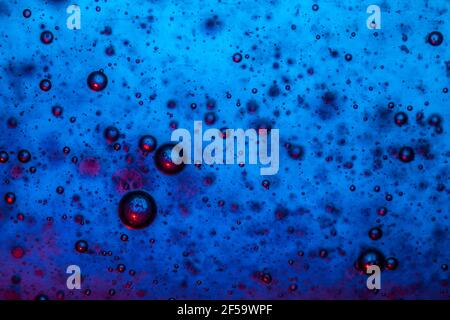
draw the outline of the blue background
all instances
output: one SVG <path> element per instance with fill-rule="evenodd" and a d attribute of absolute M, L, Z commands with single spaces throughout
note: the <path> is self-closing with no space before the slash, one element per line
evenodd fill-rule
<path fill-rule="evenodd" d="M 8 151 L 10 160 L 0 166 L 0 299 L 33 299 L 41 293 L 52 299 L 243 299 L 386 299 L 449 299 L 449 273 L 445 267 L 449 262 L 449 141 L 448 132 L 450 65 L 449 44 L 450 1 L 357 1 L 81 1 L 81 31 L 66 28 L 66 8 L 71 2 L 55 1 L 0 1 L 0 119 L 0 149 Z M 179 175 L 167 176 L 156 170 L 152 154 L 144 157 L 138 148 L 138 139 L 146 133 L 155 136 L 160 145 L 170 140 L 171 124 L 192 130 L 193 120 L 202 120 L 212 99 L 215 103 L 216 123 L 211 127 L 254 128 L 263 124 L 280 130 L 280 172 L 275 176 L 261 177 L 258 166 L 187 166 Z M 143 230 L 128 230 L 120 221 L 116 210 L 127 188 L 149 191 L 159 206 L 154 224 Z M 355 260 L 368 247 L 398 259 L 398 269 L 382 271 L 382 288 L 377 294 L 366 289 L 366 276 L 355 269 Z M 83 279 L 81 291 L 66 289 L 66 267 L 72 264 L 80 265 Z M 93 93 L 86 84 L 87 75 L 102 68 L 109 80 L 106 90 Z M 367 8 L 371 3 L 381 6 L 382 30 L 366 29 Z M 121 131 L 119 152 L 105 141 L 102 130 L 113 125 Z M 400 163 L 395 150 L 405 145 L 412 147 L 417 155 L 411 163 Z M 431 46 L 425 39 L 434 29 L 445 35 L 441 46 Z M 408 113 L 409 123 L 399 128 L 393 121 L 394 113 L 401 111 Z M 33 159 L 24 165 L 16 159 L 19 149 L 29 149 Z M 442 118 L 442 134 L 426 121 L 434 113 Z M 78 254 L 73 246 L 81 238 L 89 243 L 88 253 Z M 367 236 L 370 228 L 378 226 L 384 231 L 381 239 L 374 241 Z M 304 149 L 300 159 L 290 158 L 287 143 Z M 40 41 L 40 33 L 49 29 L 56 38 L 47 46 Z M 38 88 L 43 77 L 51 79 L 52 89 L 46 93 Z M 2 199 L 7 192 L 14 192 L 17 199 L 11 206 Z M 52 105 L 63 106 L 63 116 L 52 116 Z M 253 100 L 258 104 L 257 112 L 248 112 L 247 103 Z M 232 56 L 238 51 L 245 58 L 239 63 L 233 62 Z M 378 216 L 377 209 L 382 206 L 389 208 L 387 216 Z M 28 7 L 33 14 L 26 20 L 21 12 Z M 115 270 L 120 262 L 127 266 L 124 274 Z M 271 276 L 270 284 L 261 280 L 261 273 Z M 416 121 L 416 113 L 423 112 L 424 121 Z M 18 258 L 12 253 L 23 248 L 24 254 Z M 170 100 L 177 101 L 174 109 L 166 107 Z M 266 178 L 271 183 L 268 190 L 261 184 Z M 105 50 L 112 46 L 115 55 L 106 55 Z M 55 191 L 59 185 L 65 189 L 62 195 Z M 65 146 L 71 148 L 68 156 L 62 152 Z M 121 234 L 128 234 L 128 241 L 121 241 Z M 352 54 L 352 61 L 344 59 L 346 53 Z M 111 35 L 105 34 L 105 27 L 111 27 Z"/>

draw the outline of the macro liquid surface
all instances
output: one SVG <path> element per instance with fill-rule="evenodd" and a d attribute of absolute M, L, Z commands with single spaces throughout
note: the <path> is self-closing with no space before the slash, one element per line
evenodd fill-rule
<path fill-rule="evenodd" d="M 66 12 L 69 1 L 10 1 L 0 0 L 0 81 L 0 299 L 430 299 L 449 299 L 449 170 L 450 2 L 445 0 L 389 1 L 332 0 L 322 1 L 82 1 Z M 279 169 L 275 175 L 261 176 L 259 166 L 241 162 L 233 165 L 175 164 L 170 157 L 171 133 L 179 127 L 192 132 L 194 121 L 203 121 L 204 128 L 231 128 L 279 130 Z M 374 264 L 381 267 L 381 289 L 376 293 L 367 289 L 365 271 Z M 77 265 L 81 273 L 81 289 L 69 289 L 66 284 L 68 266 Z M 367 8 L 371 5 L 379 5 L 381 21 L 372 23 Z M 80 24 L 66 19 L 79 8 Z"/>

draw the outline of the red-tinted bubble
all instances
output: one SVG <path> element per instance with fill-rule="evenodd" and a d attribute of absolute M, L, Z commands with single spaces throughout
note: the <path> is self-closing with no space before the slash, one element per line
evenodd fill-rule
<path fill-rule="evenodd" d="M 104 137 L 107 141 L 111 143 L 116 141 L 119 139 L 120 133 L 118 129 L 112 126 L 108 126 L 104 131 Z"/>
<path fill-rule="evenodd" d="M 24 249 L 22 247 L 18 246 L 17 246 L 13 248 L 12 247 L 11 253 L 14 258 L 19 259 L 23 257 L 25 253 Z"/>
<path fill-rule="evenodd" d="M 70 152 L 70 148 L 66 146 L 63 148 L 63 151 L 64 155 L 68 155 Z"/>
<path fill-rule="evenodd" d="M 381 270 L 383 266 L 385 261 L 384 256 L 381 252 L 376 249 L 367 249 L 362 252 L 361 253 L 358 258 L 356 264 L 356 268 L 361 271 L 366 272 L 368 267 L 372 265 L 377 265 Z"/>
<path fill-rule="evenodd" d="M 26 18 L 32 17 L 31 16 L 32 13 L 30 9 L 24 9 L 23 12 L 23 16 Z"/>
<path fill-rule="evenodd" d="M 121 273 L 125 272 L 126 268 L 127 267 L 123 264 L 118 264 L 116 270 L 120 273 Z"/>
<path fill-rule="evenodd" d="M 15 117 L 11 117 L 9 118 L 8 118 L 7 122 L 8 128 L 15 129 L 17 127 L 18 123 L 17 119 Z"/>
<path fill-rule="evenodd" d="M 9 204 L 14 204 L 16 200 L 16 195 L 12 192 L 7 192 L 4 197 L 5 202 Z"/>
<path fill-rule="evenodd" d="M 242 54 L 240 53 L 235 53 L 232 57 L 233 61 L 236 63 L 238 63 L 242 61 Z"/>
<path fill-rule="evenodd" d="M 108 81 L 107 76 L 101 71 L 95 71 L 91 73 L 90 73 L 87 79 L 87 83 L 90 89 L 97 92 L 102 90 L 106 88 Z"/>
<path fill-rule="evenodd" d="M 40 39 L 42 43 L 47 45 L 52 43 L 54 38 L 53 33 L 47 30 L 45 31 L 43 31 L 40 36 Z"/>
<path fill-rule="evenodd" d="M 373 227 L 375 228 L 371 228 L 368 233 L 369 237 L 373 240 L 377 240 L 381 238 L 382 236 L 382 230 L 378 227 Z"/>
<path fill-rule="evenodd" d="M 26 163 L 30 161 L 31 159 L 31 153 L 27 150 L 23 149 L 18 152 L 18 160 L 23 163 Z"/>
<path fill-rule="evenodd" d="M 83 240 L 78 240 L 75 244 L 75 250 L 79 253 L 83 253 L 87 252 L 88 248 L 88 244 L 87 241 Z"/>
<path fill-rule="evenodd" d="M 430 44 L 433 46 L 438 46 L 442 44 L 444 38 L 442 33 L 438 31 L 434 31 L 430 33 L 427 38 L 429 44 Z"/>
<path fill-rule="evenodd" d="M 413 149 L 410 147 L 402 147 L 399 151 L 398 156 L 401 162 L 407 163 L 413 161 L 414 159 L 415 154 Z"/>
<path fill-rule="evenodd" d="M 150 225 L 153 221 L 156 216 L 157 210 L 156 204 L 152 196 L 146 192 L 142 191 L 132 191 L 123 196 L 119 204 L 119 217 L 124 225 L 131 229 L 141 229 L 146 227 Z"/>
<path fill-rule="evenodd" d="M 442 120 L 440 115 L 436 114 L 432 114 L 428 119 L 428 124 L 431 126 L 436 126 L 436 127 L 440 125 Z"/>
<path fill-rule="evenodd" d="M 385 264 L 387 270 L 396 270 L 398 267 L 398 261 L 397 259 L 393 257 L 390 257 L 386 259 Z"/>
<path fill-rule="evenodd" d="M 8 152 L 7 152 L 3 150 L 1 151 L 0 152 L 0 163 L 4 163 L 8 162 L 9 158 L 9 156 Z"/>
<path fill-rule="evenodd" d="M 303 155 L 304 152 L 302 147 L 297 145 L 290 145 L 288 149 L 288 153 L 291 158 L 294 159 L 300 159 Z"/>
<path fill-rule="evenodd" d="M 59 117 L 61 116 L 63 112 L 63 108 L 60 106 L 53 106 L 52 109 L 52 113 L 55 117 Z"/>
<path fill-rule="evenodd" d="M 176 108 L 177 104 L 178 103 L 174 100 L 170 100 L 167 102 L 167 106 L 169 109 L 173 109 Z"/>
<path fill-rule="evenodd" d="M 396 124 L 396 125 L 401 126 L 407 123 L 408 119 L 408 117 L 406 113 L 402 112 L 399 112 L 394 115 L 394 120 Z"/>
<path fill-rule="evenodd" d="M 204 120 L 207 125 L 211 125 L 215 123 L 216 121 L 216 116 L 214 112 L 207 112 L 204 117 Z"/>
<path fill-rule="evenodd" d="M 385 216 L 388 212 L 388 209 L 385 207 L 380 207 L 379 209 L 378 207 L 377 214 L 381 216 Z"/>
<path fill-rule="evenodd" d="M 45 92 L 49 91 L 52 87 L 51 81 L 48 79 L 44 79 L 40 81 L 39 86 L 41 90 Z"/>
<path fill-rule="evenodd" d="M 272 277 L 270 273 L 264 272 L 260 272 L 259 274 L 260 278 L 263 283 L 268 285 L 269 284 L 272 282 Z"/>
<path fill-rule="evenodd" d="M 155 138 L 153 136 L 149 135 L 145 135 L 141 137 L 139 141 L 139 147 L 142 152 L 151 152 L 155 150 L 157 146 L 157 142 Z"/>
<path fill-rule="evenodd" d="M 168 143 L 161 146 L 156 150 L 155 157 L 155 164 L 158 169 L 162 172 L 166 174 L 171 175 L 179 173 L 184 167 L 184 163 L 176 164 L 173 162 L 171 156 L 172 150 L 175 145 L 176 144 Z"/>

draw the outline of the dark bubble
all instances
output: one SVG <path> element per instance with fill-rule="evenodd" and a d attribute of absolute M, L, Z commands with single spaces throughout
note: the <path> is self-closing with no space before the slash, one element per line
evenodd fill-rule
<path fill-rule="evenodd" d="M 116 270 L 120 273 L 122 273 L 126 271 L 126 266 L 123 264 L 118 264 L 116 268 Z"/>
<path fill-rule="evenodd" d="M 377 240 L 381 238 L 382 236 L 382 230 L 378 227 L 374 227 L 369 230 L 368 234 L 371 240 Z"/>
<path fill-rule="evenodd" d="M 30 161 L 31 159 L 31 153 L 27 150 L 23 149 L 18 152 L 18 160 L 23 163 L 26 163 Z"/>
<path fill-rule="evenodd" d="M 379 250 L 375 249 L 365 249 L 367 250 L 362 251 L 357 260 L 356 265 L 357 269 L 361 271 L 366 272 L 368 267 L 372 265 L 376 265 L 382 269 L 384 265 L 384 260 L 385 262 L 384 256 Z"/>
<path fill-rule="evenodd" d="M 7 152 L 3 150 L 1 150 L 0 153 L 0 163 L 4 163 L 8 162 L 9 158 L 9 156 L 8 152 Z"/>
<path fill-rule="evenodd" d="M 433 46 L 438 46 L 442 44 L 444 38 L 442 33 L 438 31 L 434 31 L 430 33 L 427 38 L 428 43 L 432 45 Z"/>
<path fill-rule="evenodd" d="M 300 159 L 303 157 L 304 151 L 302 147 L 298 145 L 290 145 L 288 148 L 288 152 L 289 156 L 293 159 Z"/>
<path fill-rule="evenodd" d="M 240 53 L 235 53 L 235 55 L 234 53 L 232 57 L 233 61 L 233 62 L 238 63 L 242 61 L 242 54 Z"/>
<path fill-rule="evenodd" d="M 142 191 L 132 191 L 123 196 L 119 204 L 119 217 L 124 225 L 131 229 L 141 229 L 146 227 L 150 225 L 153 221 L 156 216 L 157 210 L 156 204 L 152 196 L 146 192 Z"/>
<path fill-rule="evenodd" d="M 394 115 L 394 119 L 395 123 L 399 126 L 401 126 L 407 123 L 408 119 L 408 117 L 406 113 L 403 112 L 399 112 Z"/>
<path fill-rule="evenodd" d="M 213 112 L 207 112 L 204 116 L 204 120 L 207 125 L 211 125 L 215 123 L 216 121 L 216 114 Z"/>
<path fill-rule="evenodd" d="M 379 209 L 378 207 L 377 214 L 381 216 L 385 216 L 388 212 L 388 209 L 385 207 L 380 207 Z"/>
<path fill-rule="evenodd" d="M 405 146 L 407 147 L 402 147 L 399 151 L 398 156 L 401 162 L 407 163 L 413 161 L 415 156 L 414 150 L 410 147 Z"/>
<path fill-rule="evenodd" d="M 394 257 L 390 257 L 386 259 L 385 264 L 387 270 L 396 270 L 398 267 L 398 260 Z"/>
<path fill-rule="evenodd" d="M 52 43 L 54 39 L 53 33 L 51 31 L 45 30 L 47 31 L 43 31 L 40 36 L 40 39 L 42 43 L 47 45 Z"/>
<path fill-rule="evenodd" d="M 88 248 L 88 244 L 87 241 L 83 240 L 78 240 L 75 244 L 75 250 L 79 253 L 83 253 L 87 252 Z"/>
<path fill-rule="evenodd" d="M 52 87 L 52 84 L 50 80 L 48 79 L 42 79 L 39 84 L 40 89 L 45 92 L 49 91 Z"/>
<path fill-rule="evenodd" d="M 434 126 L 436 127 L 440 125 L 442 121 L 442 119 L 440 115 L 436 114 L 431 114 L 428 119 L 428 123 L 430 126 Z"/>
<path fill-rule="evenodd" d="M 22 14 L 24 14 L 22 15 L 26 18 L 32 17 L 31 16 L 32 13 L 30 9 L 24 9 Z"/>
<path fill-rule="evenodd" d="M 162 172 L 166 174 L 171 175 L 181 172 L 185 165 L 184 163 L 179 164 L 175 164 L 172 160 L 171 155 L 172 150 L 175 145 L 176 144 L 168 143 L 159 147 L 156 151 L 154 161 L 155 159 L 155 164 L 158 169 Z M 182 156 L 182 154 L 179 155 Z"/>
<path fill-rule="evenodd" d="M 16 200 L 16 195 L 12 192 L 7 192 L 4 197 L 5 202 L 8 204 L 14 204 Z"/>
<path fill-rule="evenodd" d="M 108 79 L 106 75 L 101 71 L 95 71 L 91 73 L 90 73 L 87 79 L 87 83 L 90 89 L 97 92 L 104 90 L 107 86 L 108 82 Z"/>
<path fill-rule="evenodd" d="M 109 143 L 115 142 L 119 139 L 120 133 L 118 129 L 113 126 L 108 126 L 104 131 L 104 137 Z"/>
<path fill-rule="evenodd" d="M 139 141 L 139 147 L 142 152 L 151 152 L 155 150 L 157 146 L 157 142 L 155 138 L 153 136 L 149 135 L 145 135 L 141 137 Z"/>
<path fill-rule="evenodd" d="M 52 109 L 52 114 L 56 117 L 57 117 L 61 116 L 63 112 L 63 108 L 62 107 L 57 105 L 58 106 L 53 106 Z"/>

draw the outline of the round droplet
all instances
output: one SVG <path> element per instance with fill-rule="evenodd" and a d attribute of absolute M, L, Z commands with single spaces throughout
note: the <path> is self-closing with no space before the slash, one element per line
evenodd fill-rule
<path fill-rule="evenodd" d="M 158 169 L 162 172 L 166 174 L 171 175 L 179 173 L 184 167 L 184 163 L 177 164 L 172 161 L 171 155 L 173 147 L 175 147 L 176 144 L 168 143 L 161 146 L 156 150 L 155 157 L 155 164 Z M 182 154 L 179 155 L 182 156 Z"/>
<path fill-rule="evenodd" d="M 438 46 L 442 44 L 444 38 L 442 33 L 438 31 L 432 31 L 428 36 L 428 43 L 432 45 L 433 46 Z"/>
<path fill-rule="evenodd" d="M 233 61 L 236 63 L 238 63 L 242 61 L 242 54 L 240 53 L 235 53 L 232 57 Z"/>
<path fill-rule="evenodd" d="M 155 150 L 157 145 L 157 141 L 156 140 L 153 136 L 149 135 L 145 135 L 141 137 L 139 141 L 139 147 L 142 152 L 151 152 Z"/>
<path fill-rule="evenodd" d="M 57 117 L 61 116 L 63 112 L 63 108 L 60 106 L 53 106 L 52 109 L 52 114 L 56 117 Z"/>
<path fill-rule="evenodd" d="M 216 121 L 216 114 L 213 112 L 207 112 L 204 116 L 204 120 L 207 125 L 211 125 L 215 123 Z"/>
<path fill-rule="evenodd" d="M 303 155 L 304 152 L 302 147 L 297 145 L 290 145 L 288 149 L 288 153 L 291 158 L 294 159 L 300 159 Z"/>
<path fill-rule="evenodd" d="M 383 216 L 384 216 L 388 213 L 388 209 L 385 207 L 379 207 L 377 211 L 378 215 Z"/>
<path fill-rule="evenodd" d="M 23 163 L 26 163 L 30 161 L 31 159 L 31 153 L 27 150 L 23 149 L 18 152 L 18 160 Z"/>
<path fill-rule="evenodd" d="M 7 152 L 3 150 L 1 151 L 0 152 L 0 163 L 5 163 L 9 160 L 9 156 L 8 152 Z"/>
<path fill-rule="evenodd" d="M 368 233 L 369 237 L 373 240 L 377 240 L 381 238 L 382 236 L 382 230 L 378 227 L 373 227 L 375 228 L 371 228 Z"/>
<path fill-rule="evenodd" d="M 31 16 L 32 13 L 30 9 L 24 9 L 23 12 L 23 16 L 26 18 L 32 17 Z"/>
<path fill-rule="evenodd" d="M 408 119 L 408 117 L 406 113 L 402 112 L 399 112 L 394 115 L 394 120 L 396 124 L 396 125 L 401 126 L 407 123 Z"/>
<path fill-rule="evenodd" d="M 120 273 L 121 273 L 125 272 L 126 268 L 127 267 L 123 264 L 118 264 L 116 270 Z"/>
<path fill-rule="evenodd" d="M 124 225 L 131 229 L 141 229 L 146 227 L 150 225 L 153 221 L 156 216 L 157 210 L 156 203 L 151 195 L 144 191 L 131 191 L 122 197 L 119 204 L 119 217 Z"/>
<path fill-rule="evenodd" d="M 52 84 L 50 80 L 48 79 L 44 79 L 40 81 L 39 86 L 41 90 L 45 92 L 49 91 L 52 87 Z"/>
<path fill-rule="evenodd" d="M 385 263 L 387 271 L 388 270 L 396 270 L 398 266 L 398 260 L 394 257 L 390 257 L 388 258 L 387 258 Z"/>
<path fill-rule="evenodd" d="M 16 200 L 16 195 L 12 192 L 7 192 L 4 197 L 5 202 L 9 204 L 14 204 Z"/>
<path fill-rule="evenodd" d="M 88 248 L 88 244 L 87 241 L 83 240 L 78 240 L 75 244 L 75 250 L 79 253 L 83 253 L 87 252 Z"/>
<path fill-rule="evenodd" d="M 376 265 L 376 266 L 380 267 L 381 270 L 384 265 L 384 260 L 385 262 L 384 256 L 381 252 L 376 249 L 367 249 L 362 252 L 359 256 L 357 260 L 356 266 L 358 270 L 366 272 L 368 267 L 372 265 Z"/>
<path fill-rule="evenodd" d="M 414 154 L 415 156 L 414 150 L 410 147 L 402 147 L 399 151 L 398 156 L 401 162 L 407 163 L 410 162 L 414 160 Z"/>
<path fill-rule="evenodd" d="M 111 142 L 116 142 L 119 138 L 120 133 L 118 129 L 112 126 L 108 126 L 104 131 L 104 137 L 108 142 L 113 143 Z"/>
<path fill-rule="evenodd" d="M 23 257 L 25 253 L 25 251 L 22 247 L 18 246 L 12 248 L 11 253 L 14 258 L 19 259 Z"/>
<path fill-rule="evenodd" d="M 440 125 L 442 120 L 441 116 L 437 114 L 432 114 L 428 119 L 428 123 L 430 126 L 434 126 L 436 127 Z"/>
<path fill-rule="evenodd" d="M 47 30 L 45 31 L 43 31 L 40 36 L 40 39 L 42 43 L 47 45 L 52 43 L 54 38 L 53 33 Z"/>
<path fill-rule="evenodd" d="M 106 88 L 108 81 L 107 76 L 101 71 L 95 71 L 91 73 L 90 73 L 87 79 L 87 83 L 90 89 L 97 92 L 102 90 Z"/>

